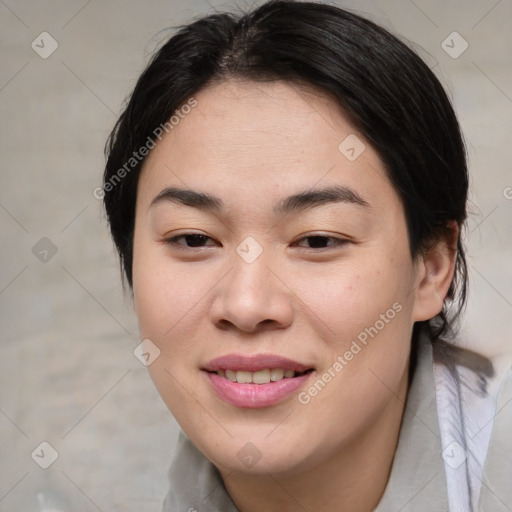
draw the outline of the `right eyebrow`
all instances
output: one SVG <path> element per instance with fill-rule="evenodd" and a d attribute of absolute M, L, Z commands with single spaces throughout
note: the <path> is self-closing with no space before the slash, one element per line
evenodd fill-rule
<path fill-rule="evenodd" d="M 188 189 L 184 189 L 175 187 L 169 187 L 164 189 L 151 201 L 150 208 L 157 204 L 165 202 L 172 202 L 197 208 L 206 211 L 214 211 L 219 212 L 224 208 L 222 200 L 219 198 L 206 193 L 196 191 Z"/>

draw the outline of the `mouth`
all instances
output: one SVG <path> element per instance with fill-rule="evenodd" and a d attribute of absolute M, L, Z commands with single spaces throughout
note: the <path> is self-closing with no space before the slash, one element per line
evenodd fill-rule
<path fill-rule="evenodd" d="M 269 368 L 253 372 L 228 369 L 220 369 L 215 372 L 208 372 L 211 373 L 216 373 L 218 376 L 233 382 L 241 384 L 255 384 L 260 385 L 298 377 L 302 376 L 313 371 L 312 368 L 302 372 L 298 372 L 293 370 L 281 368 Z"/>
<path fill-rule="evenodd" d="M 314 371 L 313 367 L 279 356 L 263 354 L 248 356 L 234 354 L 217 358 L 210 362 L 202 369 L 206 375 L 213 390 L 225 403 L 243 408 L 258 408 L 267 407 L 278 404 L 305 384 Z"/>

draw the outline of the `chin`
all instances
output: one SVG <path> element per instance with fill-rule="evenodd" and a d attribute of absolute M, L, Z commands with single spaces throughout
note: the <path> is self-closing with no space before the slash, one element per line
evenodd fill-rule
<path fill-rule="evenodd" d="M 291 431 L 285 430 L 273 439 L 268 426 L 249 428 L 231 428 L 226 425 L 231 437 L 223 432 L 222 437 L 208 437 L 204 435 L 204 424 L 201 430 L 188 431 L 184 428 L 185 433 L 201 452 L 222 472 L 228 473 L 233 472 L 256 476 L 257 475 L 268 476 L 269 473 L 275 476 L 285 477 L 304 472 L 310 465 L 314 464 L 315 452 L 319 453 L 311 441 L 311 436 L 302 435 L 295 429 Z M 304 439 L 310 438 L 309 442 L 305 443 Z M 212 432 L 209 427 L 207 431 Z"/>

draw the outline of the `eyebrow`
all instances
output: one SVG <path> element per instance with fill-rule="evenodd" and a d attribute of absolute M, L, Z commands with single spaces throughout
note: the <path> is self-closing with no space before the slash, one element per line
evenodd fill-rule
<path fill-rule="evenodd" d="M 293 211 L 302 211 L 311 208 L 332 203 L 340 202 L 353 204 L 364 207 L 369 208 L 370 204 L 364 199 L 354 190 L 345 186 L 334 186 L 326 188 L 306 190 L 280 200 L 273 208 L 274 214 L 287 214 Z M 197 208 L 204 211 L 212 211 L 220 214 L 224 208 L 224 203 L 220 198 L 206 193 L 193 190 L 174 187 L 169 187 L 162 190 L 152 201 L 149 208 L 161 203 L 171 202 Z"/>
<path fill-rule="evenodd" d="M 327 204 L 340 202 L 353 204 L 369 208 L 369 203 L 365 200 L 354 190 L 345 186 L 334 186 L 321 189 L 312 189 L 304 191 L 298 193 L 283 199 L 274 206 L 274 212 L 277 214 L 287 214 L 293 211 L 303 210 Z"/>

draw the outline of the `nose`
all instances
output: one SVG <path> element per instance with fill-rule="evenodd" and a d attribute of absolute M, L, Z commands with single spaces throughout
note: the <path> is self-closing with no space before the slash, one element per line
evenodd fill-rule
<path fill-rule="evenodd" d="M 215 296 L 211 304 L 210 319 L 215 326 L 223 330 L 238 330 L 247 333 L 254 333 L 260 331 L 287 328 L 293 321 L 293 294 L 280 277 L 277 272 L 268 265 L 269 261 L 263 255 L 249 264 L 236 254 L 233 259 L 232 268 L 215 289 Z"/>

